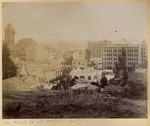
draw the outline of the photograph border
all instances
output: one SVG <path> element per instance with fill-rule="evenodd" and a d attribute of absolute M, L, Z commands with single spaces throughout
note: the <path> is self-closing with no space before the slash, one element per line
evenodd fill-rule
<path fill-rule="evenodd" d="M 123 126 L 134 126 L 132 125 L 139 126 L 146 126 L 150 125 L 150 112 L 149 107 L 150 109 L 149 97 L 148 96 L 148 103 L 148 118 L 131 118 L 123 119 L 125 118 L 115 119 L 108 119 L 104 118 L 96 119 L 2 119 L 2 75 L 1 76 L 1 90 L 0 97 L 1 101 L 0 105 L 1 109 L 1 113 L 0 118 L 1 118 L 0 122 L 0 126 L 38 126 L 43 125 L 48 126 L 52 125 L 63 126 L 95 126 L 99 125 L 106 126 L 114 126 L 118 125 Z M 62 2 L 147 2 L 148 7 L 147 12 L 147 18 L 148 22 L 147 26 L 148 44 L 148 77 L 150 77 L 149 71 L 150 71 L 150 49 L 150 9 L 150 1 L 148 0 L 1 0 L 0 5 L 1 10 L 0 17 L 0 26 L 1 28 L 2 29 L 2 2 L 59 2 L 57 3 Z M 150 78 L 148 78 L 148 95 L 149 96 L 150 96 L 150 88 L 149 84 L 150 82 Z M 0 35 L 1 43 L 1 51 L 2 49 L 2 30 L 1 30 Z M 2 61 L 0 59 L 1 69 L 0 68 L 2 74 Z M 0 58 L 2 59 L 2 55 L 0 55 Z"/>

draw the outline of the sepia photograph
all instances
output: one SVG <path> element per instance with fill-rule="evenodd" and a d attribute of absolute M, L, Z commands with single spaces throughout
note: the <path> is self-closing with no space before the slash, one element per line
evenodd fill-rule
<path fill-rule="evenodd" d="M 129 2 L 76 2 L 72 3 L 66 2 L 10 2 L 2 2 L 2 119 L 103 119 L 133 118 L 144 119 L 148 118 L 148 33 L 147 29 L 148 25 L 148 2 Z"/>

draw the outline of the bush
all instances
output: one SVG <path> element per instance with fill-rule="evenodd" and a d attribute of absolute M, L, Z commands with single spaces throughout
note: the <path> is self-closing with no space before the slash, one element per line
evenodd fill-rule
<path fill-rule="evenodd" d="M 131 85 L 130 92 L 130 97 L 132 98 L 145 99 L 146 101 L 147 97 L 147 84 L 137 84 L 135 83 Z"/>

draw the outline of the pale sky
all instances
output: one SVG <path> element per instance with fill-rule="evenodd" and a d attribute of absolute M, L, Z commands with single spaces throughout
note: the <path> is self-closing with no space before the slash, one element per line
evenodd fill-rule
<path fill-rule="evenodd" d="M 16 31 L 16 40 L 23 38 L 32 38 L 36 40 L 41 42 L 50 41 L 65 41 L 84 42 L 96 40 L 97 41 L 105 39 L 111 40 L 124 38 L 129 39 L 143 40 L 146 39 L 147 41 L 147 4 L 143 2 L 101 2 L 97 3 L 11 3 L 3 5 L 2 18 L 2 23 L 3 31 L 9 22 L 12 24 Z"/>

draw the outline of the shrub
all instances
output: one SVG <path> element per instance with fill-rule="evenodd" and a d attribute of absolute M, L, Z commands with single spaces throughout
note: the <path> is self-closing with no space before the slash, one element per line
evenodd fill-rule
<path fill-rule="evenodd" d="M 139 98 L 137 99 L 141 98 L 139 99 L 145 99 L 146 101 L 147 97 L 147 84 L 139 84 L 135 83 L 131 85 L 130 92 L 130 97 L 133 98 Z"/>

